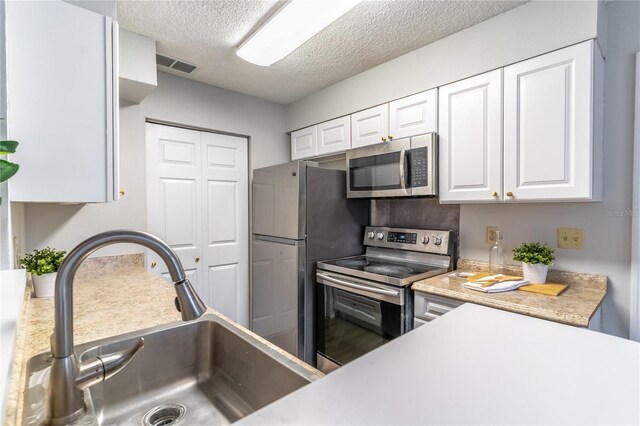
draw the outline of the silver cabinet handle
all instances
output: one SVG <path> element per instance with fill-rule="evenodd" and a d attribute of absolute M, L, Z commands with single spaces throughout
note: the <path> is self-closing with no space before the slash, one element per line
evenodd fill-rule
<path fill-rule="evenodd" d="M 402 189 L 406 189 L 405 174 L 405 151 L 403 148 L 400 152 L 400 163 L 399 167 L 400 179 L 400 184 Z"/>
<path fill-rule="evenodd" d="M 375 287 L 371 287 L 354 283 L 353 282 L 341 280 L 330 276 L 319 273 L 317 273 L 318 276 L 328 281 L 348 287 L 365 291 L 373 293 L 397 297 L 400 295 L 397 291 L 382 289 Z"/>

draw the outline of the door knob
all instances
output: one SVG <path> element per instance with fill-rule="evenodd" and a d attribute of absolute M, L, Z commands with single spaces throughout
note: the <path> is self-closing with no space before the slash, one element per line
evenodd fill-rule
<path fill-rule="evenodd" d="M 388 139 L 389 141 L 393 140 L 393 136 L 392 135 L 388 135 Z"/>
<path fill-rule="evenodd" d="M 381 140 L 382 142 L 386 142 L 387 140 L 387 138 L 386 137 L 382 137 Z"/>
<path fill-rule="evenodd" d="M 513 192 L 510 191 L 505 194 L 509 197 L 513 197 L 513 195 L 514 197 Z"/>
<path fill-rule="evenodd" d="M 195 260 L 196 263 L 200 261 L 200 257 L 196 257 Z"/>
<path fill-rule="evenodd" d="M 119 192 L 120 195 L 123 196 L 125 195 L 125 191 L 124 189 L 120 189 Z"/>
<path fill-rule="evenodd" d="M 156 262 L 152 262 L 151 264 L 151 268 L 155 268 L 157 265 L 157 263 Z"/>
<path fill-rule="evenodd" d="M 498 195 L 499 194 L 495 191 L 494 190 L 491 194 L 492 197 L 497 197 Z"/>

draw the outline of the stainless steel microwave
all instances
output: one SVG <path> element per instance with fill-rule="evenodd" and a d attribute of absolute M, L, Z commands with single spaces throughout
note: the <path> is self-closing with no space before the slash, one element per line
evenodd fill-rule
<path fill-rule="evenodd" d="M 438 191 L 437 150 L 437 133 L 430 133 L 412 137 L 388 141 L 374 145 L 350 150 L 346 152 L 347 182 L 347 198 L 369 198 L 437 195 Z"/>

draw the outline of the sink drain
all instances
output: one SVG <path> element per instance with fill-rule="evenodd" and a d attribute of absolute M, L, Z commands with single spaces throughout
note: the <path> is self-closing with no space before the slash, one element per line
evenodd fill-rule
<path fill-rule="evenodd" d="M 145 414 L 142 423 L 146 426 L 164 426 L 173 425 L 183 418 L 187 411 L 185 406 L 181 404 L 164 404 L 154 408 Z"/>

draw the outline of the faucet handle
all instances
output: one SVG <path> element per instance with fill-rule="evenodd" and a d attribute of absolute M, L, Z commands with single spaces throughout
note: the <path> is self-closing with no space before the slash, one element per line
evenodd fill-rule
<path fill-rule="evenodd" d="M 144 338 L 140 338 L 133 346 L 127 349 L 109 354 L 98 356 L 84 363 L 80 366 L 76 381 L 76 386 L 81 389 L 87 388 L 97 383 L 104 381 L 113 376 L 123 369 L 132 359 L 137 352 L 144 347 Z"/>

